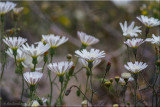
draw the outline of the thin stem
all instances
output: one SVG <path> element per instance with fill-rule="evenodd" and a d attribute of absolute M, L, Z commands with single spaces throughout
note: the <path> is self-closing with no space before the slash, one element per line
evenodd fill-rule
<path fill-rule="evenodd" d="M 78 86 L 74 85 L 73 85 L 67 90 L 70 90 L 70 92 L 73 87 L 77 88 L 80 92 L 85 98 L 85 99 L 91 103 L 92 107 L 94 107 L 93 103 L 91 102 L 81 90 Z"/>
<path fill-rule="evenodd" d="M 85 89 L 85 93 L 84 93 L 86 96 L 88 89 L 88 84 L 89 76 L 87 76 L 86 86 Z M 83 101 L 85 97 L 83 95 Z"/>
<path fill-rule="evenodd" d="M 61 82 L 61 86 L 60 97 L 60 106 L 62 106 L 62 98 L 63 86 L 63 82 Z"/>
<path fill-rule="evenodd" d="M 49 79 L 50 83 L 50 103 L 49 101 L 51 107 L 52 100 L 52 96 L 53 90 L 52 92 L 53 88 L 53 83 L 51 79 L 51 73 L 49 72 L 52 72 L 48 70 Z"/>
<path fill-rule="evenodd" d="M 23 95 L 24 91 L 24 81 L 23 72 L 22 75 L 22 89 L 21 98 L 21 102 L 22 100 Z"/>
<path fill-rule="evenodd" d="M 125 94 L 124 92 L 123 99 L 124 107 L 126 107 L 125 98 Z"/>
<path fill-rule="evenodd" d="M 134 107 L 136 107 L 137 99 L 137 91 L 136 93 L 137 89 L 137 74 L 134 75 L 135 83 L 134 96 Z"/>
<path fill-rule="evenodd" d="M 42 70 L 42 74 L 43 73 L 45 65 L 46 65 L 46 62 L 44 62 Z"/>
<path fill-rule="evenodd" d="M 90 80 L 91 92 L 91 98 L 90 99 L 92 104 L 93 102 L 93 94 L 94 94 L 92 81 L 92 72 L 90 76 Z"/>
<path fill-rule="evenodd" d="M 1 75 L 0 80 L 1 81 L 4 73 L 5 65 L 4 63 L 2 66 L 2 71 Z"/>

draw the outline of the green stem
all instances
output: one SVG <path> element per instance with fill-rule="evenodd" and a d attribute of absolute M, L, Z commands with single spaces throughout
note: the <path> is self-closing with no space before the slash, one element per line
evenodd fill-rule
<path fill-rule="evenodd" d="M 90 76 L 90 80 L 91 92 L 91 100 L 90 98 L 92 104 L 93 102 L 93 94 L 94 94 L 92 81 L 92 73 Z"/>
<path fill-rule="evenodd" d="M 84 93 L 86 96 L 88 89 L 88 84 L 89 76 L 87 76 L 86 86 L 85 89 L 85 93 Z M 85 99 L 84 95 L 83 97 L 83 101 Z"/>
<path fill-rule="evenodd" d="M 24 81 L 23 72 L 22 75 L 22 89 L 21 98 L 21 102 L 22 100 L 23 95 L 24 91 Z"/>
<path fill-rule="evenodd" d="M 51 73 L 49 72 L 52 72 L 48 70 L 49 79 L 50 83 L 50 103 L 49 101 L 51 107 L 52 102 L 52 98 L 53 88 L 53 83 L 51 79 Z"/>
<path fill-rule="evenodd" d="M 30 101 L 33 101 L 34 93 L 35 89 L 35 85 L 30 85 Z"/>
<path fill-rule="evenodd" d="M 134 107 L 136 107 L 137 99 L 137 91 L 136 93 L 137 89 L 137 84 L 138 86 L 137 81 L 137 74 L 134 75 L 135 83 L 134 96 Z"/>
<path fill-rule="evenodd" d="M 61 82 L 61 86 L 60 99 L 60 106 L 62 106 L 62 98 L 63 86 L 63 82 Z"/>
<path fill-rule="evenodd" d="M 46 62 L 44 62 L 42 70 L 42 74 L 43 73 L 45 65 L 46 65 Z"/>
<path fill-rule="evenodd" d="M 33 69 L 35 73 L 36 68 L 36 64 L 38 63 L 37 57 L 32 57 L 32 62 L 34 65 L 34 69 Z"/>

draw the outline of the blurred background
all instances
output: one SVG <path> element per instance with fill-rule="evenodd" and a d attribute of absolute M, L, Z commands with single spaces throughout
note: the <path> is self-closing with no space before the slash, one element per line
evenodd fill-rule
<path fill-rule="evenodd" d="M 124 39 L 123 38 L 121 29 L 119 24 L 120 22 L 124 23 L 125 20 L 129 22 L 128 24 L 135 20 L 137 26 L 142 26 L 143 33 L 140 37 L 144 36 L 145 27 L 135 18 L 141 14 L 154 17 L 160 19 L 160 14 L 159 16 L 160 9 L 158 1 L 137 1 L 127 0 L 123 1 L 119 0 L 114 0 L 112 1 L 14 1 L 17 3 L 17 7 L 24 7 L 24 9 L 21 13 L 18 20 L 17 26 L 20 30 L 17 35 L 28 39 L 28 43 L 33 43 L 37 42 L 41 40 L 41 35 L 52 34 L 56 34 L 62 36 L 66 36 L 69 38 L 69 42 L 66 43 L 58 48 L 57 48 L 55 57 L 54 58 L 54 62 L 66 60 L 66 55 L 69 53 L 73 55 L 73 60 L 75 60 L 74 51 L 78 49 L 81 45 L 77 35 L 77 31 L 81 31 L 94 36 L 100 39 L 99 43 L 92 47 L 103 50 L 107 53 L 106 57 L 99 65 L 94 71 L 95 78 L 94 79 L 94 86 L 95 88 L 99 86 L 99 79 L 104 75 L 105 71 L 106 62 L 111 62 L 112 66 L 110 71 L 107 76 L 106 79 L 114 78 L 115 76 L 119 76 L 126 71 L 123 66 L 126 61 L 126 56 L 125 52 L 126 48 L 123 43 Z M 8 62 L 5 71 L 3 81 L 1 85 L 1 98 L 5 103 L 5 101 L 14 102 L 18 102 L 20 97 L 21 91 L 21 77 L 16 75 L 14 72 L 15 67 L 14 64 L 14 60 L 8 57 Z M 108 90 L 103 87 L 98 89 L 97 93 L 95 94 L 94 99 L 95 104 L 101 105 L 105 105 L 122 104 L 122 96 L 116 96 L 112 89 Z M 141 51 L 138 55 L 139 59 L 143 54 L 144 58 L 141 60 L 147 62 L 150 67 L 145 72 L 145 76 L 148 81 L 152 81 L 152 72 L 150 71 L 154 69 L 154 48 L 153 50 L 150 44 L 147 48 L 142 54 Z M 74 105 L 80 105 L 82 101 L 81 97 L 76 97 L 76 89 L 73 89 L 70 95 L 63 98 L 65 99 L 64 103 L 69 106 Z M 41 81 L 38 90 L 38 94 L 42 97 L 46 97 L 50 89 L 48 78 L 47 80 L 45 76 Z M 71 80 L 68 87 L 74 84 L 78 86 L 81 84 L 82 91 L 84 89 L 86 80 L 85 71 L 82 70 L 78 75 L 78 83 L 73 77 Z M 5 22 L 5 29 L 10 29 L 14 27 L 13 15 L 11 11 L 10 13 L 6 15 Z M 146 92 L 142 93 L 143 97 L 148 105 L 152 104 L 151 103 L 151 98 L 147 96 L 151 96 L 151 91 L 147 90 Z M 54 85 L 53 96 L 53 101 L 55 101 L 59 93 L 56 87 Z M 132 102 L 131 98 L 132 96 L 130 91 L 128 90 L 126 94 L 126 101 Z M 154 33 L 156 35 L 160 34 L 156 27 L 150 30 L 149 36 Z M 145 87 L 143 79 L 140 79 L 141 88 Z M 27 101 L 27 99 L 25 98 L 22 100 Z M 42 62 L 39 66 L 43 66 Z M 88 92 L 87 96 L 91 95 Z M 52 73 L 54 78 L 55 74 Z M 47 75 L 47 72 L 44 73 Z"/>

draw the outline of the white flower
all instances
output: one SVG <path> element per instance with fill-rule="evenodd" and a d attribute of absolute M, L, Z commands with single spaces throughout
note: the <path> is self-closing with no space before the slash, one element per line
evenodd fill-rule
<path fill-rule="evenodd" d="M 5 37 L 7 38 L 3 39 L 3 42 L 8 45 L 11 49 L 17 49 L 28 40 L 21 37 Z"/>
<path fill-rule="evenodd" d="M 25 7 L 20 7 L 18 8 L 14 8 L 13 11 L 15 14 L 19 14 L 24 8 Z"/>
<path fill-rule="evenodd" d="M 143 43 L 144 43 L 144 40 L 142 39 L 136 38 L 132 38 L 134 39 L 127 39 L 127 41 L 123 42 L 130 47 L 135 48 L 136 48 Z"/>
<path fill-rule="evenodd" d="M 126 63 L 128 64 L 123 66 L 129 71 L 133 73 L 138 73 L 144 69 L 148 66 L 146 63 L 135 61 L 135 63 L 129 62 Z"/>
<path fill-rule="evenodd" d="M 122 73 L 121 76 L 123 79 L 129 79 L 131 76 L 131 74 L 129 73 Z"/>
<path fill-rule="evenodd" d="M 24 46 L 23 44 L 21 50 L 27 54 L 28 55 L 32 57 L 37 57 L 41 55 L 47 51 L 50 47 L 48 44 L 44 45 L 43 44 L 42 42 L 38 42 L 38 44 L 39 45 L 35 46 L 32 44 L 30 47 L 27 42 Z"/>
<path fill-rule="evenodd" d="M 145 26 L 150 27 L 152 27 L 160 25 L 160 21 L 159 20 L 152 17 L 148 18 L 147 16 L 142 15 L 136 18 L 138 19 L 138 20 L 142 22 Z"/>
<path fill-rule="evenodd" d="M 27 72 L 23 73 L 24 78 L 30 85 L 34 85 L 38 83 L 39 82 L 43 75 L 43 73 L 37 72 Z"/>
<path fill-rule="evenodd" d="M 19 49 L 17 51 L 16 60 L 19 61 L 25 61 L 26 57 L 26 54 Z M 6 52 L 11 58 L 14 58 L 13 51 L 10 47 Z"/>
<path fill-rule="evenodd" d="M 51 48 L 55 48 L 63 44 L 68 41 L 68 38 L 67 38 L 63 36 L 64 37 L 56 36 L 53 34 L 49 34 L 51 35 L 42 35 L 42 37 L 43 41 L 49 44 Z"/>
<path fill-rule="evenodd" d="M 0 2 L 0 14 L 5 14 L 13 9 L 16 5 L 15 3 L 11 2 Z"/>
<path fill-rule="evenodd" d="M 141 27 L 136 26 L 134 27 L 135 22 L 132 22 L 131 25 L 127 26 L 127 21 L 125 21 L 124 24 L 124 26 L 121 22 L 120 25 L 123 32 L 123 36 L 128 37 L 137 37 L 139 32 L 140 35 L 142 31 L 140 29 Z"/>
<path fill-rule="evenodd" d="M 120 78 L 119 82 L 122 84 L 126 83 L 125 82 L 124 78 Z M 134 78 L 133 77 L 129 77 L 128 80 L 128 82 L 130 82 L 134 80 Z"/>
<path fill-rule="evenodd" d="M 35 107 L 40 106 L 40 105 L 37 100 L 34 100 L 31 106 Z"/>
<path fill-rule="evenodd" d="M 153 34 L 152 33 L 152 38 L 148 38 L 144 41 L 151 42 L 153 44 L 155 44 L 159 46 L 160 46 L 160 36 L 156 36 Z"/>
<path fill-rule="evenodd" d="M 60 76 L 60 75 L 64 75 L 67 71 L 68 72 L 71 67 L 72 67 L 73 63 L 74 62 L 63 61 L 65 62 L 61 61 L 63 62 L 54 63 L 50 63 L 48 66 L 48 67 L 51 71 L 56 73 L 56 74 Z"/>
<path fill-rule="evenodd" d="M 88 51 L 85 49 L 81 50 L 83 51 L 78 50 L 74 52 L 78 55 L 75 56 L 83 58 L 84 59 L 89 62 L 91 62 L 100 58 L 106 57 L 105 56 L 105 55 L 104 51 L 101 51 L 97 49 L 93 49 L 93 48 L 89 51 Z"/>
<path fill-rule="evenodd" d="M 48 99 L 47 99 L 43 97 L 40 99 L 44 102 L 42 103 L 46 103 Z"/>
<path fill-rule="evenodd" d="M 80 58 L 79 61 L 80 64 L 85 67 L 88 67 L 88 62 L 84 59 Z M 93 68 L 94 68 L 102 61 L 98 59 L 94 61 L 93 62 Z"/>
<path fill-rule="evenodd" d="M 33 70 L 34 68 L 34 64 L 32 62 L 32 57 L 31 57 L 27 55 L 26 57 L 26 61 L 25 59 L 23 63 L 22 61 L 22 65 L 26 68 L 29 68 Z M 43 57 L 42 56 L 38 56 L 37 59 L 38 63 L 40 63 L 43 59 Z M 38 71 L 42 69 L 43 68 L 38 68 L 38 67 L 34 69 L 37 71 Z"/>
<path fill-rule="evenodd" d="M 99 42 L 99 39 L 96 38 L 90 35 L 85 34 L 87 33 L 81 32 L 77 32 L 79 38 L 83 45 L 87 46 L 95 44 Z"/>

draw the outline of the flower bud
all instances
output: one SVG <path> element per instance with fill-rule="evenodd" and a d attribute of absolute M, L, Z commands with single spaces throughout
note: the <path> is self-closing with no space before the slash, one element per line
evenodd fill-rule
<path fill-rule="evenodd" d="M 113 78 L 110 78 L 110 82 L 112 83 L 113 82 Z"/>
<path fill-rule="evenodd" d="M 67 57 L 68 60 L 71 60 L 72 59 L 72 55 L 70 54 L 68 54 Z"/>
<path fill-rule="evenodd" d="M 115 79 L 115 80 L 118 84 L 120 77 L 118 76 L 116 76 Z"/>
<path fill-rule="evenodd" d="M 109 72 L 111 65 L 110 61 L 109 63 L 108 61 L 106 68 L 106 73 Z"/>
<path fill-rule="evenodd" d="M 106 81 L 108 82 L 105 82 L 105 85 L 108 89 L 111 85 L 111 82 L 110 81 Z"/>
<path fill-rule="evenodd" d="M 72 66 L 69 71 L 69 76 L 72 76 L 73 72 L 74 72 L 75 66 Z"/>
<path fill-rule="evenodd" d="M 118 107 L 119 105 L 118 104 L 114 104 L 113 107 Z"/>

